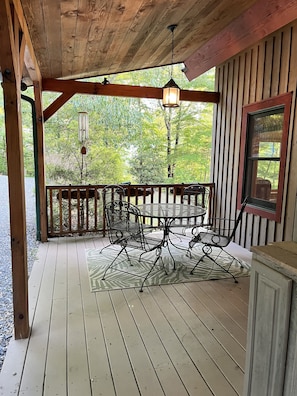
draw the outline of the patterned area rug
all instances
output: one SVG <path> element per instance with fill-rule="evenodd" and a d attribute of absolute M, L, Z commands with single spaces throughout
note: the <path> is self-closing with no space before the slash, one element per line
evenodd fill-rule
<path fill-rule="evenodd" d="M 155 257 L 155 252 L 145 253 L 142 257 L 141 263 L 138 259 L 141 251 L 127 249 L 133 265 L 130 265 L 124 252 L 117 258 L 115 266 L 107 272 L 105 280 L 101 280 L 105 269 L 119 252 L 119 248 L 115 246 L 104 248 L 101 254 L 99 249 L 87 249 L 86 253 L 91 292 L 95 292 L 120 289 L 140 287 L 145 276 L 148 272 Z M 162 250 L 162 261 L 160 260 L 143 286 L 152 286 L 219 279 L 228 278 L 233 281 L 232 277 L 221 268 L 210 260 L 206 258 L 196 268 L 193 275 L 189 273 L 202 255 L 202 248 L 198 243 L 192 250 L 191 258 L 187 256 L 186 241 L 182 250 L 170 245 L 170 251 L 175 260 L 176 269 L 173 271 L 173 261 L 166 246 Z M 250 266 L 240 259 L 241 266 L 238 261 L 230 259 L 230 256 L 223 252 L 217 259 L 221 266 L 229 270 L 235 277 L 248 276 L 250 271 Z M 219 249 L 213 252 L 213 256 L 222 251 Z M 166 267 L 167 276 L 164 270 L 163 265 Z"/>

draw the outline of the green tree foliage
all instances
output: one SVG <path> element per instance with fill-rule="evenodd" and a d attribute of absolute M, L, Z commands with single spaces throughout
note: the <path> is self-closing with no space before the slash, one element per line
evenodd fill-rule
<path fill-rule="evenodd" d="M 76 95 L 45 123 L 45 151 L 47 184 L 117 183 L 127 181 L 144 184 L 148 183 L 209 181 L 210 169 L 212 118 L 213 105 L 205 103 L 182 102 L 178 109 L 164 109 L 160 100 L 109 97 L 85 95 Z M 166 67 L 116 75 L 106 76 L 110 83 L 162 87 L 170 78 L 170 69 Z M 34 173 L 31 105 L 22 100 L 22 113 L 25 169 L 28 176 L 32 176 Z M 182 89 L 213 90 L 214 84 L 214 70 L 208 72 L 190 83 L 180 71 L 180 65 L 173 68 L 173 78 Z M 81 155 L 81 144 L 78 138 L 78 114 L 81 110 L 89 113 L 89 138 L 86 144 L 87 154 Z M 1 97 L 0 108 L 0 173 L 7 173 L 3 103 Z M 60 94 L 43 92 L 43 107 L 47 108 Z M 90 81 L 102 82 L 103 78 L 95 78 Z M 31 91 L 28 95 L 33 96 Z"/>
<path fill-rule="evenodd" d="M 146 168 L 145 157 L 148 162 L 154 155 L 154 164 L 157 165 L 157 161 L 161 168 L 154 167 L 159 180 L 164 182 L 168 180 L 172 182 L 178 182 L 209 181 L 210 173 L 211 149 L 212 118 L 213 104 L 188 102 L 182 102 L 178 109 L 164 109 L 160 101 L 144 101 L 146 108 L 143 112 L 150 115 L 150 123 L 142 126 L 154 132 L 154 136 L 159 140 L 158 152 L 154 151 L 149 145 L 145 145 L 142 139 L 138 147 L 138 157 L 134 158 L 130 163 L 132 175 L 140 182 L 145 182 L 151 177 L 150 182 L 154 181 L 154 173 Z M 115 76 L 115 82 L 125 83 L 138 85 L 163 86 L 170 77 L 167 68 L 159 68 L 123 75 Z M 173 71 L 174 78 L 181 88 L 214 91 L 214 69 L 192 82 L 188 82 L 183 74 L 179 73 L 177 65 Z M 144 136 L 145 132 L 142 130 L 137 136 Z M 144 174 L 148 176 L 144 179 Z"/>
<path fill-rule="evenodd" d="M 180 137 L 179 145 L 175 147 L 175 149 L 172 155 L 172 163 L 175 163 L 175 182 L 180 182 L 209 181 L 210 172 L 211 150 L 211 137 L 212 125 L 213 105 L 211 104 L 203 105 L 201 112 L 196 110 L 197 106 L 192 106 L 185 111 L 182 107 L 179 109 L 180 113 L 179 125 L 177 127 Z"/>
<path fill-rule="evenodd" d="M 139 111 L 142 115 L 141 123 L 138 124 L 136 134 L 133 140 L 129 154 L 129 161 L 130 171 L 133 179 L 142 184 L 157 183 L 163 183 L 166 178 L 166 153 L 164 149 L 166 142 L 164 128 L 159 128 L 163 121 L 158 117 L 145 106 L 142 101 L 139 101 Z"/>
<path fill-rule="evenodd" d="M 34 155 L 33 136 L 32 113 L 32 109 L 31 104 L 24 100 L 21 101 L 22 109 L 23 149 L 24 151 L 24 161 L 25 175 L 29 177 L 33 177 L 35 172 L 34 167 Z M 0 174 L 7 174 L 6 142 L 5 121 L 4 107 L 3 98 L 3 92 L 1 92 L 0 99 L 0 165 Z M 32 97 L 33 93 L 31 88 L 26 91 L 26 96 Z"/>

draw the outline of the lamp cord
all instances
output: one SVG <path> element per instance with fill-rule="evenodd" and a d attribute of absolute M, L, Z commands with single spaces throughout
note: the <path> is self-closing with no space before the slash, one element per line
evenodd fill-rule
<path fill-rule="evenodd" d="M 174 53 L 174 31 L 177 26 L 178 25 L 172 25 L 168 26 L 168 28 L 171 32 L 172 34 L 172 40 L 171 57 L 171 79 L 173 75 L 173 69 Z"/>
<path fill-rule="evenodd" d="M 174 51 L 174 28 L 172 31 L 172 50 L 171 65 L 171 79 L 173 76 L 173 67 Z"/>

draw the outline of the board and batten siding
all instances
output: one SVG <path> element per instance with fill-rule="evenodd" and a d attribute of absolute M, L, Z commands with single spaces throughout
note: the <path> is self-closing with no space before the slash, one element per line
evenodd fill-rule
<path fill-rule="evenodd" d="M 297 67 L 297 21 L 295 21 L 243 52 L 217 67 L 215 90 L 221 93 L 220 103 L 215 107 L 214 115 L 212 165 L 212 180 L 216 186 L 216 200 L 215 204 L 217 217 L 234 218 L 237 212 L 236 206 L 239 171 L 239 164 L 242 112 L 242 106 L 290 92 L 293 92 L 287 153 L 285 183 L 282 205 L 282 217 L 279 223 L 251 214 L 244 213 L 243 220 L 237 232 L 235 242 L 247 248 L 257 245 L 263 245 L 275 241 L 290 240 L 294 239 L 294 221 L 296 201 L 297 181 L 297 142 L 296 91 Z"/>

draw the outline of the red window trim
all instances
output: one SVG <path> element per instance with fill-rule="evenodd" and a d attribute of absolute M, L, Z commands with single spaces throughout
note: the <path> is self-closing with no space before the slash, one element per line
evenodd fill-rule
<path fill-rule="evenodd" d="M 239 171 L 238 191 L 237 198 L 237 206 L 240 210 L 241 203 L 244 199 L 243 194 L 243 184 L 245 171 L 246 155 L 247 127 L 248 115 L 260 110 L 264 110 L 278 106 L 284 105 L 284 123 L 281 149 L 279 179 L 279 186 L 276 201 L 276 207 L 275 211 L 250 204 L 246 205 L 246 212 L 254 214 L 277 222 L 281 222 L 282 199 L 283 195 L 286 162 L 287 146 L 289 126 L 292 97 L 292 92 L 284 94 L 265 100 L 244 106 L 243 107 L 242 119 L 241 140 L 240 152 Z"/>

